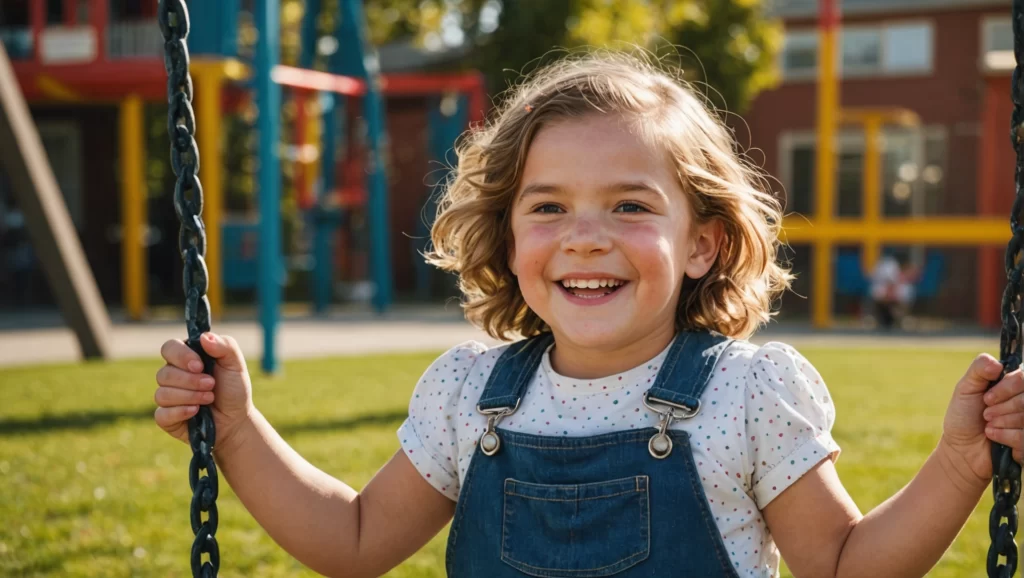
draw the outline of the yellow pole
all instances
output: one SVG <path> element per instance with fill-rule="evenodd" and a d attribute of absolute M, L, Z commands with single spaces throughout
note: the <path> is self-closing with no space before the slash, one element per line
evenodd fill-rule
<path fill-rule="evenodd" d="M 193 67 L 196 76 L 197 122 L 196 134 L 200 152 L 200 177 L 204 194 L 203 218 L 206 225 L 207 240 L 206 255 L 209 284 L 207 295 L 210 302 L 212 317 L 217 318 L 223 313 L 222 251 L 223 197 L 223 162 L 221 142 L 222 132 L 221 95 L 226 72 L 224 63 L 217 62 Z"/>
<path fill-rule="evenodd" d="M 120 116 L 122 243 L 122 279 L 123 301 L 130 319 L 138 321 L 143 318 L 147 305 L 147 260 L 144 235 L 147 221 L 145 180 L 144 176 L 145 164 L 144 107 L 142 99 L 137 95 L 130 95 L 121 103 Z"/>
<path fill-rule="evenodd" d="M 817 122 L 815 220 L 819 227 L 829 227 L 834 216 L 834 196 L 836 175 L 835 162 L 835 139 L 839 102 L 836 75 L 836 30 L 838 26 L 838 8 L 835 0 L 820 0 L 819 35 Z M 832 294 L 832 244 L 826 240 L 820 240 L 813 245 L 813 279 L 812 322 L 815 327 L 823 328 L 831 325 Z"/>
<path fill-rule="evenodd" d="M 882 120 L 880 116 L 872 115 L 865 120 L 864 127 L 865 146 L 864 150 L 863 189 L 864 224 L 867 234 L 864 241 L 862 256 L 862 263 L 865 273 L 869 275 L 874 267 L 880 253 L 880 244 L 877 233 L 878 227 L 881 220 L 881 153 L 879 145 L 881 136 Z"/>

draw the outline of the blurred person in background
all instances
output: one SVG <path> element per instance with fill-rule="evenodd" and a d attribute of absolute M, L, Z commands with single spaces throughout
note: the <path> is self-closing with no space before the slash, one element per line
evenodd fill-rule
<path fill-rule="evenodd" d="M 892 255 L 886 255 L 878 261 L 871 277 L 870 295 L 877 323 L 886 330 L 891 329 L 905 318 L 910 312 L 915 296 L 914 271 L 905 267 L 903 263 Z"/>

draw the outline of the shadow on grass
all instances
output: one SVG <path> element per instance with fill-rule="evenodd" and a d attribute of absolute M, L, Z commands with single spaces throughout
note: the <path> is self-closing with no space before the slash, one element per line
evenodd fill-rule
<path fill-rule="evenodd" d="M 37 418 L 19 419 L 6 419 L 0 418 L 0 435 L 26 434 L 67 430 L 86 430 L 109 425 L 120 420 L 133 420 L 152 419 L 155 408 L 123 411 L 111 410 L 88 412 L 80 412 L 57 415 L 43 415 Z"/>
<path fill-rule="evenodd" d="M 393 411 L 377 414 L 367 414 L 332 420 L 285 424 L 274 426 L 276 430 L 283 435 L 287 434 L 334 431 L 342 431 L 354 429 L 365 426 L 378 426 L 397 425 L 407 417 L 407 411 Z"/>
<path fill-rule="evenodd" d="M 74 430 L 86 430 L 109 425 L 121 420 L 131 421 L 152 420 L 155 407 L 139 410 L 82 412 L 59 415 L 46 415 L 33 419 L 0 419 L 0 436 Z M 344 431 L 366 426 L 374 426 L 397 425 L 407 417 L 406 411 L 393 411 L 374 414 L 367 414 L 337 419 L 294 423 L 274 424 L 275 429 L 283 435 L 312 432 Z"/>

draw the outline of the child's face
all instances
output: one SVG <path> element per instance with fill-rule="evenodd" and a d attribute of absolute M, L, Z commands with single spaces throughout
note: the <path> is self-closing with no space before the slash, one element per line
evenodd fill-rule
<path fill-rule="evenodd" d="M 636 349 L 645 342 L 665 344 L 675 332 L 675 317 L 684 275 L 697 279 L 709 270 L 717 254 L 722 229 L 715 224 L 694 226 L 689 204 L 667 155 L 630 132 L 615 116 L 595 115 L 542 127 L 529 149 L 511 220 L 513 238 L 509 262 L 526 302 L 551 327 L 558 343 L 594 350 Z"/>

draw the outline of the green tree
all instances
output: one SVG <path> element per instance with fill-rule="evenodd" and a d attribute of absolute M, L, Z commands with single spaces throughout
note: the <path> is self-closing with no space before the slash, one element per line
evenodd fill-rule
<path fill-rule="evenodd" d="M 688 81 L 707 84 L 706 93 L 715 106 L 743 113 L 757 93 L 777 82 L 775 59 L 782 42 L 781 24 L 765 18 L 763 0 L 365 0 L 373 41 L 380 43 L 412 36 L 422 43 L 436 45 L 439 37 L 450 35 L 452 25 L 461 28 L 463 41 L 471 45 L 464 66 L 480 69 L 486 76 L 492 93 L 499 92 L 522 74 L 559 56 L 565 50 L 590 45 L 622 50 L 640 46 L 684 69 Z"/>

